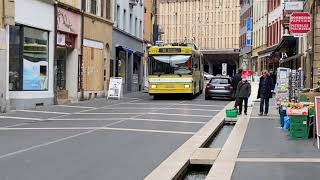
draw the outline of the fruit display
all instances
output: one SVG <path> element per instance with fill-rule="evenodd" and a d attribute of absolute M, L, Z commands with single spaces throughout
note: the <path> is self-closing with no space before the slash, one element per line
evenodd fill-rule
<path fill-rule="evenodd" d="M 282 106 L 294 109 L 301 109 L 305 107 L 308 107 L 306 108 L 310 109 L 315 107 L 314 103 L 310 102 L 301 102 L 297 103 L 291 102 L 282 102 L 281 105 Z"/>
<path fill-rule="evenodd" d="M 285 102 L 281 103 L 281 106 L 286 107 L 287 107 L 287 114 L 290 116 L 307 116 L 310 108 L 311 109 L 314 108 L 314 103 L 308 102 L 302 102 L 298 103 L 292 102 Z"/>

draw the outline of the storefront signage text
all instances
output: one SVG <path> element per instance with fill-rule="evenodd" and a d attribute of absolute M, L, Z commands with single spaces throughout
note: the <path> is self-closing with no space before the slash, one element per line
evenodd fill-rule
<path fill-rule="evenodd" d="M 295 35 L 299 35 L 309 33 L 311 30 L 311 17 L 309 13 L 307 12 L 293 12 L 290 18 L 290 33 Z"/>

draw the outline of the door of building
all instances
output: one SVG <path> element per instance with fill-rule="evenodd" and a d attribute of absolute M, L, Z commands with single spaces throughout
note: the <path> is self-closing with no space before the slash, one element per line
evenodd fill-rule
<path fill-rule="evenodd" d="M 57 90 L 66 90 L 66 62 L 67 52 L 67 48 L 63 48 L 59 47 L 57 49 Z"/>

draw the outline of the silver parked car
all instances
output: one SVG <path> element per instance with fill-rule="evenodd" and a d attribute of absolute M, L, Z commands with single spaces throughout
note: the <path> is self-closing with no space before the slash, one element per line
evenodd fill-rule
<path fill-rule="evenodd" d="M 231 77 L 221 76 L 216 77 L 216 76 L 212 78 L 207 85 L 205 91 L 205 99 L 208 100 L 214 97 L 226 98 L 233 99 L 234 90 L 231 83 Z"/>

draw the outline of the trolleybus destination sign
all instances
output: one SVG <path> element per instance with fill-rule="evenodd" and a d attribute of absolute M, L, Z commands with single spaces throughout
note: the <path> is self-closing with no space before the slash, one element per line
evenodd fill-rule
<path fill-rule="evenodd" d="M 311 30 L 311 17 L 309 13 L 307 12 L 293 12 L 290 18 L 290 33 L 294 35 L 299 35 L 309 33 Z"/>

